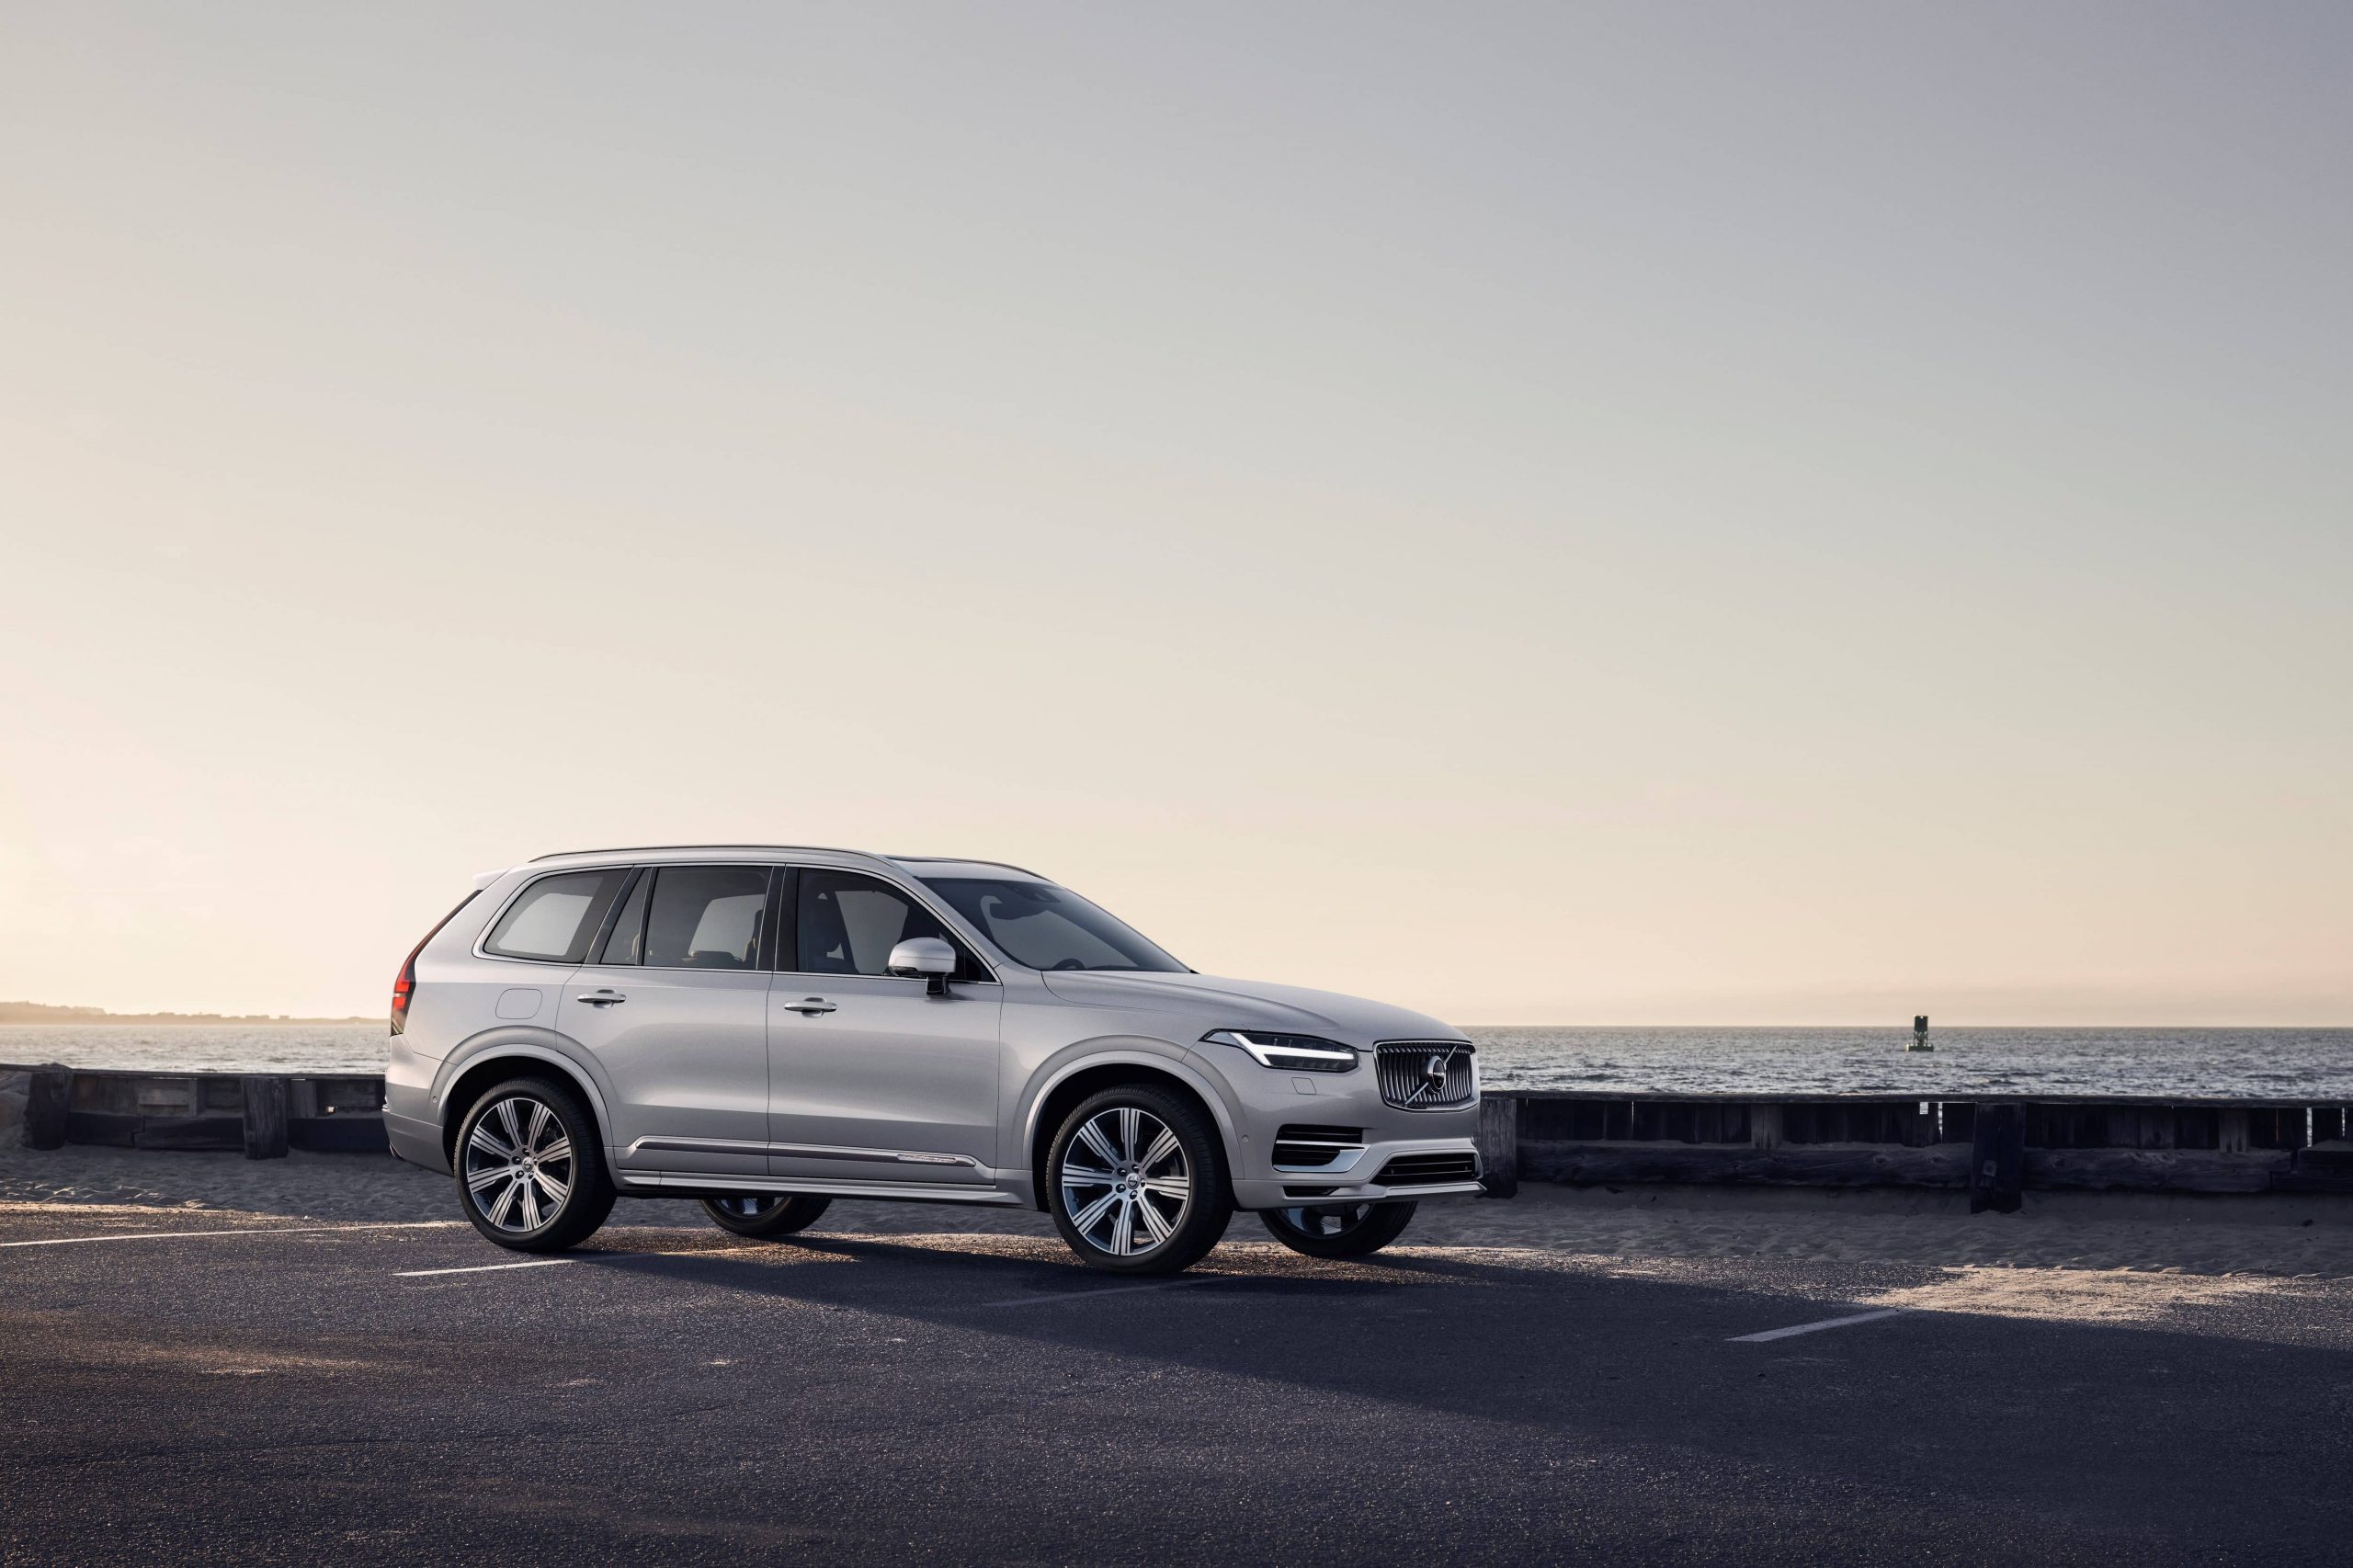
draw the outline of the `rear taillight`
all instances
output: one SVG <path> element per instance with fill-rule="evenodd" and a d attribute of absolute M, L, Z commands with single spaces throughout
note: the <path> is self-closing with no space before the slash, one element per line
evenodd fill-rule
<path fill-rule="evenodd" d="M 393 986 L 390 1012 L 390 1033 L 396 1036 L 404 1032 L 406 1017 L 415 986 L 413 951 L 396 979 Z"/>
<path fill-rule="evenodd" d="M 416 984 L 415 970 L 415 960 L 425 948 L 477 894 L 470 894 L 432 927 L 410 952 L 400 969 L 393 986 L 390 1012 L 390 1034 L 397 1036 L 404 1032 L 406 1019 Z"/>

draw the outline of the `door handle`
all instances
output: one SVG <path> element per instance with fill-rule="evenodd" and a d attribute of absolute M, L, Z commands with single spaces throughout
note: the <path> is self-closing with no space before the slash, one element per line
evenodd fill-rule
<path fill-rule="evenodd" d="M 625 994 L 607 989 L 580 994 L 574 999 L 582 1003 L 600 1006 L 620 1004 L 627 1000 Z"/>
<path fill-rule="evenodd" d="M 784 1003 L 780 1005 L 784 1009 L 801 1013 L 807 1017 L 837 1010 L 836 1006 L 820 997 L 809 997 L 800 1002 Z"/>

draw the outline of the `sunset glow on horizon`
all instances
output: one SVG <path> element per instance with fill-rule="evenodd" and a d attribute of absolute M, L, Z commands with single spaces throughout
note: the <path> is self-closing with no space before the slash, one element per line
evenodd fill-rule
<path fill-rule="evenodd" d="M 1486 12 L 1069 7 L 483 13 L 469 7 L 18 7 L 0 24 L 0 998 L 143 1009 L 376 1015 L 402 955 L 483 870 L 587 846 L 758 840 L 1007 859 L 1069 883 L 1197 968 L 1381 997 L 1461 1023 L 2286 1024 L 2353 1024 L 2353 207 L 2343 10 L 2129 7 L 1669 11 L 1632 6 Z"/>

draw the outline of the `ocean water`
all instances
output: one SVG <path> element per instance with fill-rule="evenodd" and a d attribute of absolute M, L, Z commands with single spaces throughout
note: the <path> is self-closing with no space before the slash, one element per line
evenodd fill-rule
<path fill-rule="evenodd" d="M 1911 1035 L 1902 1029 L 1547 1027 L 1472 1028 L 1489 1087 L 1678 1093 L 1892 1093 L 1964 1097 L 1973 1094 L 2182 1095 L 2353 1100 L 2353 1029 L 2206 1028 L 1949 1028 L 1932 1032 L 1933 1053 L 1906 1052 Z M 78 1067 L 282 1073 L 381 1072 L 386 1050 L 383 1024 L 355 1025 L 176 1026 L 0 1026 L 0 1062 L 56 1062 Z"/>
<path fill-rule="evenodd" d="M 2165 1095 L 2329 1099 L 2353 1099 L 2353 1028 L 1950 1028 L 1931 1030 L 1929 1052 L 1910 1052 L 1911 1034 L 1904 1028 L 1470 1028 L 1482 1050 L 1483 1083 L 1492 1087 L 1689 1093 L 1844 1093 L 1965 1097 L 1972 1094 Z"/>
<path fill-rule="evenodd" d="M 387 1028 L 381 1023 L 204 1026 L 199 1025 L 0 1025 L 0 1062 L 19 1065 L 56 1062 L 77 1068 L 314 1074 L 340 1072 L 381 1074 L 385 1065 Z"/>

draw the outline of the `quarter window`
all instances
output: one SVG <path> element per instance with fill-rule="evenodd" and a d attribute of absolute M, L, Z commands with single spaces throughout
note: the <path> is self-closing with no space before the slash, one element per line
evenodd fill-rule
<path fill-rule="evenodd" d="M 800 971 L 810 973 L 885 975 L 891 949 L 899 942 L 917 937 L 936 937 L 949 941 L 959 951 L 958 980 L 983 982 L 992 978 L 930 912 L 891 884 L 859 874 L 805 869 L 800 872 L 797 918 Z"/>
<path fill-rule="evenodd" d="M 654 873 L 643 939 L 642 962 L 648 966 L 742 970 L 755 968 L 758 964 L 760 934 L 767 903 L 768 871 L 761 867 L 663 867 Z"/>
<path fill-rule="evenodd" d="M 532 883 L 502 916 L 483 945 L 486 952 L 502 957 L 577 964 L 583 961 L 608 909 L 628 874 L 625 869 L 551 875 Z"/>

